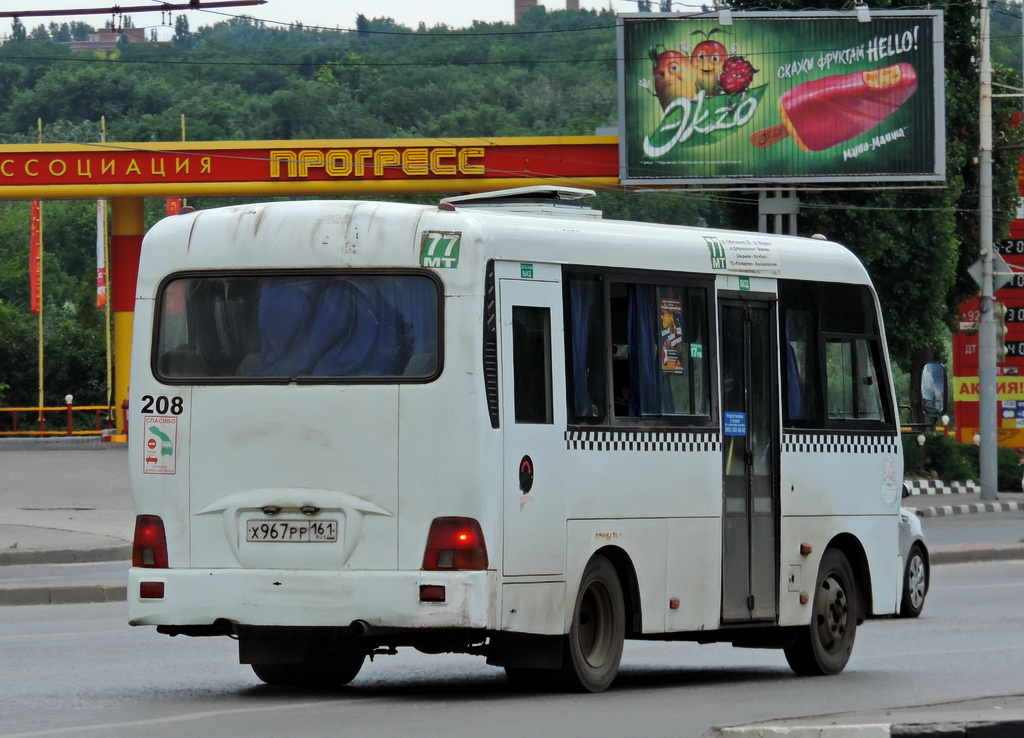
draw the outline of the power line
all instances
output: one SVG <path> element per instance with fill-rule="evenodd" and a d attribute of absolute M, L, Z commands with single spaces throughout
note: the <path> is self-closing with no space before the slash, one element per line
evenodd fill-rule
<path fill-rule="evenodd" d="M 86 8 L 39 10 L 0 11 L 0 18 L 43 17 L 78 15 L 122 15 L 126 13 L 139 12 L 204 10 L 208 8 L 221 7 L 233 7 L 263 5 L 267 0 L 191 0 L 187 3 L 178 3 L 162 2 L 157 6 L 152 5 L 142 6 L 115 6 L 108 8 Z"/>

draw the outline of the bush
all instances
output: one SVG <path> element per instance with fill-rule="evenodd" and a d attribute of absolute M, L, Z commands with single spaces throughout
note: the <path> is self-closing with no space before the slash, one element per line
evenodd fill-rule
<path fill-rule="evenodd" d="M 978 475 L 977 450 L 974 446 L 955 442 L 952 438 L 940 433 L 926 433 L 924 469 L 945 481 L 953 481 L 976 480 Z M 910 476 L 919 476 L 920 456 L 921 450 L 917 440 L 918 434 L 904 434 L 902 438 L 905 460 L 905 473 Z"/>
<path fill-rule="evenodd" d="M 979 480 L 979 451 L 976 445 L 959 443 L 941 433 L 926 433 L 924 469 L 927 476 L 933 476 L 944 481 Z M 1021 454 L 1015 449 L 1000 447 L 997 451 L 997 489 L 1003 491 L 1021 491 Z M 917 442 L 917 434 L 904 434 L 902 438 L 905 460 L 905 474 L 910 477 L 919 476 L 920 447 Z"/>

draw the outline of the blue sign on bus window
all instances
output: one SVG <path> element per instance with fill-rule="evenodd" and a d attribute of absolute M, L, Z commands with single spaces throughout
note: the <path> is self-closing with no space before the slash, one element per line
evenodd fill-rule
<path fill-rule="evenodd" d="M 729 436 L 742 436 L 746 435 L 746 413 L 742 412 L 724 412 L 724 435 Z"/>

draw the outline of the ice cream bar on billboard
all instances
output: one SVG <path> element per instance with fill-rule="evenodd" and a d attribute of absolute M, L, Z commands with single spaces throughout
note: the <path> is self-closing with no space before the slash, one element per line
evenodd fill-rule
<path fill-rule="evenodd" d="M 821 151 L 841 144 L 863 134 L 877 126 L 899 109 L 917 90 L 917 76 L 914 67 L 905 62 L 883 68 L 830 76 L 805 82 L 789 90 L 780 97 L 779 106 L 782 123 L 759 131 L 751 136 L 751 143 L 760 148 L 766 148 L 790 136 L 800 148 L 806 151 Z"/>

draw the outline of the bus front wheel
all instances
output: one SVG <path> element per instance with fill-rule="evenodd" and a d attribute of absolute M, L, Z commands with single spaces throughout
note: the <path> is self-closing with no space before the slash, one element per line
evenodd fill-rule
<path fill-rule="evenodd" d="M 812 606 L 811 621 L 809 627 L 801 631 L 794 643 L 783 650 L 792 670 L 800 675 L 828 675 L 840 673 L 845 667 L 852 653 L 857 627 L 856 586 L 851 566 L 845 555 L 837 549 L 827 549 L 820 563 Z"/>
<path fill-rule="evenodd" d="M 620 581 L 612 564 L 604 557 L 596 556 L 587 564 L 576 599 L 569 632 L 565 637 L 562 664 L 562 677 L 568 687 L 581 691 L 598 692 L 605 690 L 612 682 L 617 674 L 622 654 L 625 630 L 625 607 Z"/>

